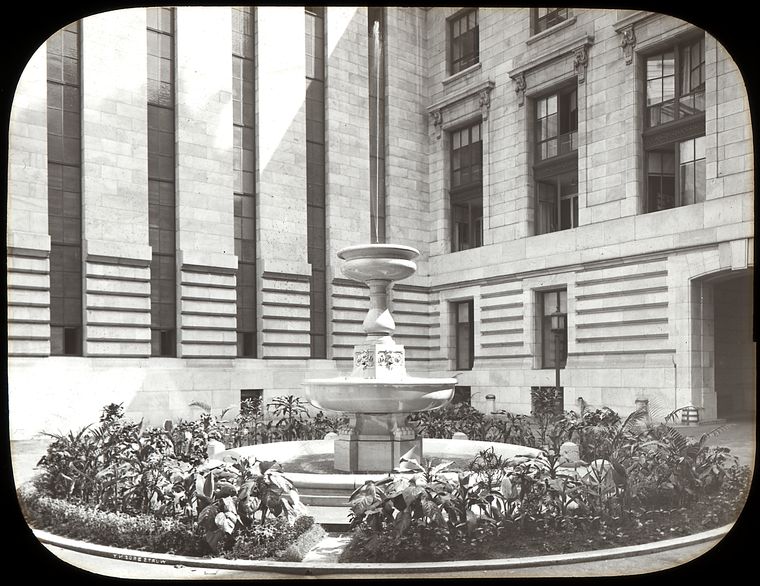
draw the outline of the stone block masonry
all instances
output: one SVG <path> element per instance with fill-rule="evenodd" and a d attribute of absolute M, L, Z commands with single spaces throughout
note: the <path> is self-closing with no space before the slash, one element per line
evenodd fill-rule
<path fill-rule="evenodd" d="M 46 50 L 44 46 L 35 52 L 19 80 L 10 118 L 7 199 L 7 285 L 8 355 L 21 357 L 48 356 L 50 351 L 50 289 L 49 267 L 50 238 L 48 234 L 47 206 L 48 190 L 47 175 Z"/>
<path fill-rule="evenodd" d="M 94 57 L 82 59 L 82 155 L 83 175 L 82 190 L 85 269 L 84 282 L 84 354 L 94 356 L 146 357 L 150 355 L 150 278 L 149 267 L 151 255 L 148 239 L 147 102 L 146 87 L 147 71 L 144 35 L 134 35 L 133 30 L 146 30 L 145 9 L 130 9 L 122 13 L 108 12 L 83 20 L 82 39 L 82 54 Z"/>
<path fill-rule="evenodd" d="M 577 9 L 568 20 L 535 34 L 529 8 L 479 8 L 478 61 L 454 76 L 449 72 L 450 20 L 460 7 L 385 7 L 387 240 L 419 248 L 418 274 L 396 285 L 393 300 L 398 342 L 406 347 L 410 371 L 435 377 L 455 374 L 456 339 L 452 308 L 455 301 L 474 301 L 474 367 L 457 375 L 460 386 L 470 386 L 473 405 L 485 409 L 485 395 L 496 395 L 496 408 L 529 413 L 531 387 L 554 384 L 554 370 L 540 367 L 539 293 L 554 288 L 567 288 L 569 357 L 561 375 L 566 408 L 577 408 L 578 399 L 628 412 L 640 397 L 671 406 L 693 401 L 706 417 L 716 417 L 726 396 L 718 386 L 743 384 L 733 373 L 747 371 L 729 337 L 739 330 L 742 314 L 717 311 L 715 306 L 754 272 L 754 178 L 750 109 L 741 74 L 725 47 L 705 34 L 704 84 L 705 202 L 648 213 L 644 117 L 646 58 L 702 30 L 666 15 L 635 11 Z M 299 381 L 350 372 L 351 350 L 366 337 L 360 326 L 368 308 L 368 289 L 342 277 L 337 250 L 370 240 L 370 172 L 367 8 L 326 7 L 325 162 L 327 359 L 310 359 L 311 303 L 307 202 L 304 7 L 254 7 L 255 83 L 256 358 L 237 358 L 235 349 L 237 261 L 234 251 L 231 18 L 228 7 L 178 7 L 176 14 L 176 264 L 177 358 L 150 357 L 150 262 L 147 163 L 146 12 L 141 7 L 89 16 L 82 21 L 82 277 L 84 329 L 84 356 L 50 356 L 46 49 L 37 50 L 19 82 L 10 118 L 7 213 L 9 386 L 12 434 L 90 423 L 106 401 L 124 402 L 130 413 L 160 425 L 164 418 L 195 416 L 188 402 L 200 399 L 218 409 L 238 404 L 242 390 L 262 390 L 265 402 L 278 395 L 303 393 Z M 536 235 L 535 100 L 574 84 L 578 91 L 577 173 L 578 227 Z M 449 131 L 482 120 L 483 246 L 452 253 L 450 204 L 451 162 Z"/>

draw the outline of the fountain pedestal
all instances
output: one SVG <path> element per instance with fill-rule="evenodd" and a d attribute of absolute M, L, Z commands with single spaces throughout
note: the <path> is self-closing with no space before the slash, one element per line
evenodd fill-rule
<path fill-rule="evenodd" d="M 367 284 L 370 292 L 370 307 L 362 326 L 368 338 L 354 347 L 352 372 L 350 376 L 330 379 L 313 379 L 305 381 L 307 399 L 317 408 L 348 414 L 349 422 L 334 441 L 334 468 L 343 472 L 389 472 L 398 466 L 400 457 L 415 447 L 422 456 L 422 441 L 405 422 L 410 413 L 442 407 L 452 399 L 456 378 L 421 378 L 409 376 L 406 371 L 404 346 L 394 343 L 392 335 L 396 328 L 388 306 L 393 282 L 411 276 L 417 268 L 413 261 L 420 253 L 411 247 L 387 244 L 374 244 L 349 247 L 338 252 L 338 256 L 347 262 L 341 267 L 345 276 Z"/>
<path fill-rule="evenodd" d="M 339 431 L 338 436 L 334 441 L 334 468 L 339 471 L 357 473 L 366 472 L 389 471 L 398 466 L 401 457 L 412 449 L 417 447 L 417 453 L 422 454 L 422 442 L 413 429 L 405 426 L 406 414 L 349 414 L 349 424 L 346 429 Z"/>
<path fill-rule="evenodd" d="M 348 413 L 349 422 L 347 427 L 339 431 L 334 444 L 334 465 L 336 470 L 351 472 L 368 472 L 382 470 L 391 470 L 397 466 L 401 456 L 416 447 L 421 455 L 422 442 L 413 429 L 406 425 L 407 413 L 400 411 L 385 413 Z M 391 383 L 403 380 L 406 376 L 404 346 L 394 343 L 388 334 L 377 342 L 359 344 L 354 347 L 353 359 L 354 367 L 351 378 Z M 400 401 L 397 405 L 389 405 L 389 408 L 404 409 Z"/>

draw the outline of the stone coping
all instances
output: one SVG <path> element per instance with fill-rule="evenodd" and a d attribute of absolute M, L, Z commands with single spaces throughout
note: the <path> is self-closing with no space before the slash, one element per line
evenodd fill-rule
<path fill-rule="evenodd" d="M 43 544 L 100 558 L 164 566 L 187 567 L 222 570 L 267 572 L 271 573 L 317 575 L 322 574 L 386 574 L 394 572 L 413 573 L 482 572 L 490 570 L 500 570 L 538 568 L 552 566 L 556 572 L 556 566 L 628 558 L 684 549 L 722 539 L 732 529 L 733 523 L 722 527 L 692 535 L 643 544 L 583 552 L 514 558 L 437 562 L 371 563 L 303 562 L 284 562 L 264 560 L 229 560 L 221 558 L 200 558 L 138 551 L 89 543 L 58 536 L 45 531 L 33 529 L 34 536 Z"/>

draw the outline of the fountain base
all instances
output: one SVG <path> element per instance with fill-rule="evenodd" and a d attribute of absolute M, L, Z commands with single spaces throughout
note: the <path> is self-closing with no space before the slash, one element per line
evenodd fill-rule
<path fill-rule="evenodd" d="M 406 414 L 400 413 L 389 414 L 351 414 L 349 426 L 339 432 L 334 444 L 334 465 L 336 470 L 344 472 L 363 473 L 392 470 L 398 466 L 400 458 L 414 448 L 418 456 L 422 453 L 422 439 L 417 437 L 414 430 L 404 425 Z"/>

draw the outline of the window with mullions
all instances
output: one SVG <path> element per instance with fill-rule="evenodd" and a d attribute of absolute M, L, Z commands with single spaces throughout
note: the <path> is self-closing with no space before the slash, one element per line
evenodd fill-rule
<path fill-rule="evenodd" d="M 80 23 L 73 23 L 53 35 L 47 42 L 47 109 L 48 201 L 48 225 L 51 242 L 50 261 L 50 307 L 51 355 L 82 355 L 82 318 L 81 181 L 81 109 L 80 86 Z"/>
<path fill-rule="evenodd" d="M 450 50 L 449 74 L 453 75 L 479 62 L 479 40 L 478 9 L 471 9 L 457 14 L 449 20 Z"/>
<path fill-rule="evenodd" d="M 237 337 L 237 357 L 256 358 L 256 236 L 255 197 L 255 93 L 254 16 L 252 7 L 232 7 L 233 116 L 234 221 L 235 253 L 238 258 L 238 265 L 236 289 L 237 307 L 236 323 Z"/>
<path fill-rule="evenodd" d="M 161 7 L 147 7 L 147 99 L 149 238 L 152 254 L 150 273 L 151 289 L 151 355 L 156 356 L 176 356 L 176 279 L 175 240 L 176 236 L 175 213 L 175 133 L 174 112 L 175 104 L 173 68 L 174 64 L 174 9 Z"/>
<path fill-rule="evenodd" d="M 474 321 L 473 317 L 474 309 L 474 304 L 473 300 L 467 300 L 453 303 L 455 326 L 455 369 L 471 370 L 474 362 Z"/>
<path fill-rule="evenodd" d="M 705 73 L 704 36 L 684 41 L 656 54 L 645 56 L 646 93 L 645 118 L 643 138 L 645 154 L 646 189 L 646 212 L 653 212 L 704 201 L 706 188 L 705 171 Z"/>
<path fill-rule="evenodd" d="M 572 9 L 566 8 L 532 8 L 533 34 L 539 33 L 568 19 L 572 16 Z"/>
<path fill-rule="evenodd" d="M 452 229 L 452 252 L 482 246 L 482 221 L 483 215 L 482 192 L 482 155 L 481 122 L 479 121 L 469 126 L 450 132 L 450 157 L 451 177 L 450 186 Z"/>
<path fill-rule="evenodd" d="M 534 179 L 536 183 L 535 216 L 535 234 L 542 234 L 577 227 L 578 223 L 577 137 L 578 123 L 577 88 L 574 84 L 552 94 L 537 98 L 534 103 L 535 109 L 534 129 L 535 149 Z"/>
<path fill-rule="evenodd" d="M 541 368 L 556 368 L 557 360 L 559 360 L 559 368 L 565 368 L 567 355 L 567 328 L 558 335 L 551 330 L 551 315 L 558 311 L 562 314 L 567 315 L 567 289 L 558 289 L 547 291 L 539 292 L 538 300 L 541 334 Z"/>
<path fill-rule="evenodd" d="M 567 154 L 577 152 L 578 109 L 577 102 L 577 87 L 570 87 L 557 93 L 537 99 L 535 103 L 536 107 L 535 135 L 536 139 L 536 160 L 541 161 Z"/>
<path fill-rule="evenodd" d="M 536 181 L 537 196 L 536 233 L 542 234 L 578 227 L 578 191 L 577 172 L 571 172 Z"/>

